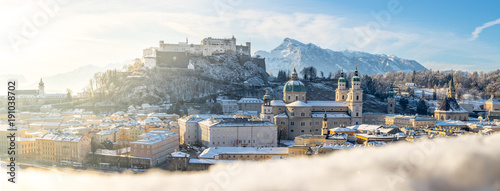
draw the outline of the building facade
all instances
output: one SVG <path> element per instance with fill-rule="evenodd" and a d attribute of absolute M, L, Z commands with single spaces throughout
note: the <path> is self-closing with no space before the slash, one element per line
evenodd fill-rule
<path fill-rule="evenodd" d="M 150 159 L 150 163 L 148 167 L 156 166 L 166 161 L 169 154 L 178 150 L 179 150 L 179 135 L 173 132 L 166 130 L 160 130 L 156 129 L 149 132 L 147 132 L 139 136 L 139 140 L 130 143 L 131 149 L 130 155 L 133 157 L 142 158 L 146 158 Z"/>
<path fill-rule="evenodd" d="M 232 118 L 220 119 L 210 118 L 200 122 L 199 124 L 200 128 L 201 140 L 202 145 L 208 147 L 277 147 L 277 126 L 269 121 L 254 121 L 244 118 Z"/>

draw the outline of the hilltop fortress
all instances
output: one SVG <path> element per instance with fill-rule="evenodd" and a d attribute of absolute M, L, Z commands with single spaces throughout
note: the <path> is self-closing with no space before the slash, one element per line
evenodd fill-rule
<path fill-rule="evenodd" d="M 135 59 L 134 62 L 142 62 L 146 68 L 152 68 L 157 66 L 161 67 L 176 68 L 188 68 L 190 56 L 210 56 L 218 54 L 233 54 L 243 58 L 248 61 L 251 56 L 251 43 L 247 42 L 243 45 L 236 45 L 236 39 L 233 35 L 231 38 L 216 38 L 208 37 L 203 39 L 200 44 L 189 44 L 188 39 L 184 42 L 180 42 L 176 44 L 165 43 L 163 40 L 159 41 L 159 46 L 147 48 L 143 50 L 143 55 L 141 59 Z"/>

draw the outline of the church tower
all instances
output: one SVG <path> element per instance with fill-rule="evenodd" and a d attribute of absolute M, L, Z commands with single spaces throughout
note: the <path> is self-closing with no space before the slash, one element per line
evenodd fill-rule
<path fill-rule="evenodd" d="M 273 123 L 274 123 L 273 115 L 272 111 L 271 100 L 272 102 L 270 95 L 269 97 L 268 92 L 266 89 L 266 93 L 263 98 L 263 102 L 260 115 L 261 119 L 269 121 Z"/>
<path fill-rule="evenodd" d="M 44 81 L 43 83 L 42 79 L 40 79 L 38 90 L 38 94 L 41 95 L 45 94 L 44 91 Z"/>
<path fill-rule="evenodd" d="M 389 89 L 387 101 L 388 101 L 387 109 L 387 113 L 390 114 L 394 114 L 395 112 L 395 104 L 394 93 L 393 84 L 391 83 L 390 89 Z"/>
<path fill-rule="evenodd" d="M 353 125 L 362 124 L 363 116 L 362 117 L 362 112 L 363 100 L 362 102 L 363 95 L 363 91 L 360 86 L 361 86 L 361 81 L 358 72 L 357 67 L 356 65 L 356 69 L 352 78 L 351 85 L 352 85 L 349 91 L 347 100 L 348 104 L 348 111 L 351 117 L 351 124 Z"/>
<path fill-rule="evenodd" d="M 347 84 L 346 78 L 345 80 L 343 70 L 342 68 L 339 79 L 338 80 L 338 86 L 336 90 L 335 89 L 336 98 L 335 96 L 335 101 L 346 101 L 347 99 L 348 91 L 346 86 Z"/>

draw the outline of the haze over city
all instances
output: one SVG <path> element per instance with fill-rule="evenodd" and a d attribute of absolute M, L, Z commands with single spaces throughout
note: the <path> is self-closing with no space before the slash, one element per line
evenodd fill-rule
<path fill-rule="evenodd" d="M 40 78 L 70 71 L 79 67 L 87 65 L 104 66 L 111 63 L 123 63 L 141 55 L 142 49 L 157 44 L 159 39 L 175 43 L 187 39 L 191 42 L 197 43 L 206 36 L 230 37 L 235 34 L 240 41 L 252 41 L 252 52 L 263 50 L 269 51 L 278 45 L 284 37 L 288 37 L 334 50 L 350 49 L 374 53 L 395 55 L 402 58 L 414 59 L 429 69 L 438 70 L 491 71 L 497 69 L 500 61 L 500 40 L 497 35 L 500 31 L 498 9 L 499 3 L 495 1 L 465 2 L 447 1 L 349 1 L 233 1 L 224 0 L 179 2 L 173 1 L 66 1 L 30 1 L 22 2 L 2 1 L 0 17 L 0 55 L 4 61 L 4 65 L 10 65 L 10 69 L 0 71 L 0 75 L 13 74 L 20 74 L 33 84 Z"/>

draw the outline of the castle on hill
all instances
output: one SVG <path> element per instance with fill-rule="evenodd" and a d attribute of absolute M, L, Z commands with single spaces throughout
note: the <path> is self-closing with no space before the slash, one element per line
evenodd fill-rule
<path fill-rule="evenodd" d="M 142 58 L 136 60 L 133 62 L 140 62 L 144 63 L 144 66 L 148 68 L 152 68 L 156 66 L 174 68 L 188 68 L 190 56 L 210 56 L 218 54 L 232 54 L 242 56 L 251 57 L 251 43 L 246 41 L 244 45 L 236 45 L 236 39 L 233 35 L 231 38 L 216 38 L 208 37 L 201 40 L 200 44 L 189 44 L 187 37 L 185 42 L 173 43 L 165 43 L 163 40 L 159 41 L 159 47 L 152 47 L 144 49 Z"/>

